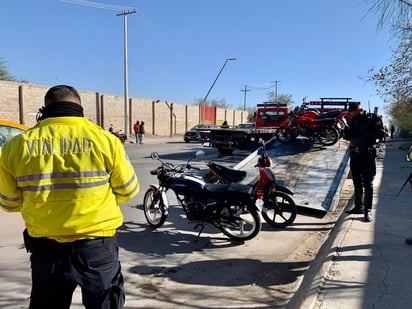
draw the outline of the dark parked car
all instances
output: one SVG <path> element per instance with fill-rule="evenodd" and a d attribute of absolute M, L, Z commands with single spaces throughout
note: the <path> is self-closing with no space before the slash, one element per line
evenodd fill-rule
<path fill-rule="evenodd" d="M 198 124 L 200 125 L 196 125 L 190 129 L 191 130 L 185 132 L 184 136 L 184 140 L 187 144 L 188 143 L 192 141 L 199 142 L 208 142 L 210 139 L 210 129 L 217 128 L 219 127 L 215 125 Z"/>

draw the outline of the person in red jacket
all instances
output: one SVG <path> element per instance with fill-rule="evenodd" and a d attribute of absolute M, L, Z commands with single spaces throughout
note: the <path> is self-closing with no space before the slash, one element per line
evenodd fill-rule
<path fill-rule="evenodd" d="M 139 136 L 140 132 L 140 123 L 139 121 L 135 121 L 137 122 L 135 123 L 133 129 L 134 127 L 135 136 L 136 144 L 138 144 L 140 140 Z"/>

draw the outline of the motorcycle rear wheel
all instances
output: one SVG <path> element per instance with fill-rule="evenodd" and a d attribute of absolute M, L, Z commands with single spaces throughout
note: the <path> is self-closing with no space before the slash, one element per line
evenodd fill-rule
<path fill-rule="evenodd" d="M 262 211 L 262 215 L 266 222 L 272 226 L 276 228 L 284 228 L 292 224 L 296 217 L 297 212 L 296 205 L 293 199 L 288 195 L 282 192 L 277 191 L 271 194 L 269 198 L 266 200 Z"/>
<path fill-rule="evenodd" d="M 228 205 L 220 210 L 219 217 L 219 221 L 220 231 L 227 236 L 232 239 L 242 241 L 249 240 L 255 237 L 259 232 L 261 228 L 261 220 L 260 216 L 258 212 L 255 208 L 239 205 Z"/>
<path fill-rule="evenodd" d="M 337 130 L 335 128 L 331 127 L 325 127 L 321 129 L 321 130 L 318 137 L 321 144 L 326 146 L 330 146 L 336 144 L 339 139 L 339 134 Z"/>
<path fill-rule="evenodd" d="M 143 204 L 144 212 L 145 217 L 149 225 L 154 229 L 161 227 L 164 223 L 167 217 L 161 196 L 161 192 L 153 188 L 149 188 L 146 192 L 144 196 Z"/>

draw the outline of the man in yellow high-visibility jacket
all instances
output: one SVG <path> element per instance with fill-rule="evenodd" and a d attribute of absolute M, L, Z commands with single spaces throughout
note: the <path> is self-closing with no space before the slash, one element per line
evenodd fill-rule
<path fill-rule="evenodd" d="M 32 285 L 30 308 L 45 308 L 61 309 L 70 307 L 73 292 L 78 284 L 82 288 L 83 302 L 86 308 L 122 308 L 125 301 L 122 276 L 118 254 L 118 245 L 115 237 L 116 229 L 124 222 L 118 203 L 129 201 L 139 192 L 139 183 L 134 170 L 128 159 L 123 146 L 118 138 L 84 118 L 80 96 L 72 86 L 60 85 L 50 88 L 45 96 L 45 105 L 40 110 L 37 124 L 22 134 L 15 137 L 3 146 L 0 161 L 0 209 L 11 212 L 21 212 L 26 226 L 24 235 L 26 248 L 31 253 Z"/>

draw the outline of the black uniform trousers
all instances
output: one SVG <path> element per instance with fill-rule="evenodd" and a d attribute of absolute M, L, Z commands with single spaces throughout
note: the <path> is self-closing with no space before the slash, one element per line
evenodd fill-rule
<path fill-rule="evenodd" d="M 83 305 L 88 309 L 118 309 L 123 308 L 125 298 L 120 263 L 118 257 L 118 244 L 115 237 L 100 238 L 91 240 L 81 240 L 70 243 L 62 243 L 46 238 L 33 238 L 29 236 L 31 256 L 32 278 L 32 287 L 30 303 L 30 309 L 63 309 L 70 308 L 73 293 L 78 284 L 81 288 Z"/>
<path fill-rule="evenodd" d="M 350 149 L 350 167 L 354 188 L 355 207 L 359 208 L 370 209 L 372 208 L 373 192 L 373 181 L 376 174 L 376 150 L 373 146 L 368 148 L 361 149 L 357 148 L 355 149 Z"/>

